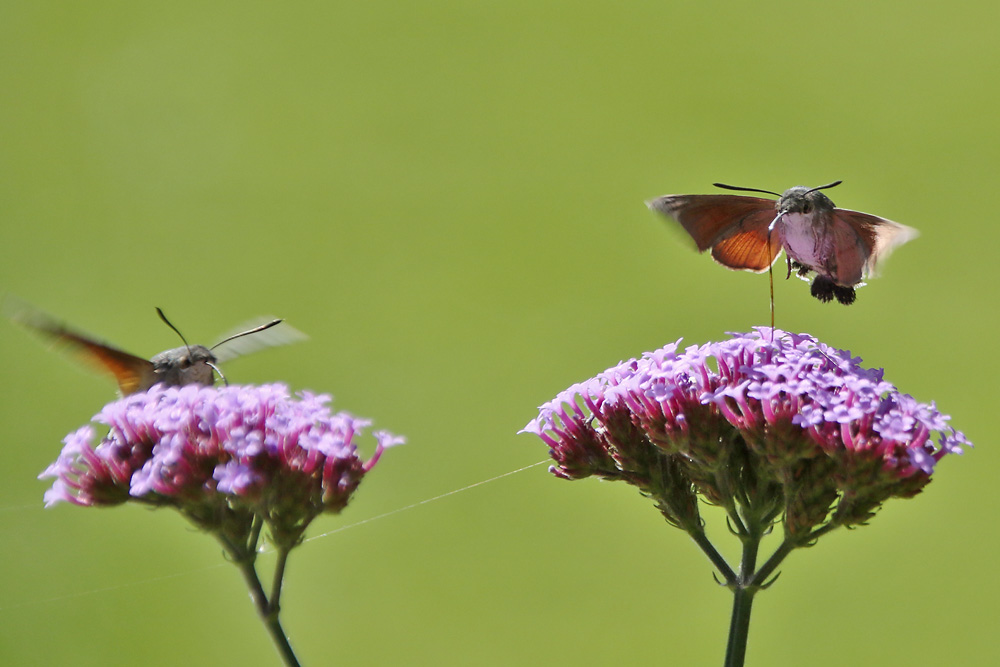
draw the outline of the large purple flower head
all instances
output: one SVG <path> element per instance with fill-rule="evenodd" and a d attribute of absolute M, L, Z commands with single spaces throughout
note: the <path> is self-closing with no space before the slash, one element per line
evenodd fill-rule
<path fill-rule="evenodd" d="M 799 544 L 809 543 L 819 526 L 856 525 L 868 519 L 886 498 L 914 496 L 927 484 L 938 460 L 970 444 L 933 405 L 918 402 L 883 379 L 883 370 L 864 368 L 849 352 L 828 347 L 810 336 L 762 328 L 747 334 L 735 334 L 730 340 L 680 349 L 679 342 L 611 368 L 596 377 L 568 388 L 540 408 L 540 414 L 522 431 L 536 434 L 549 446 L 555 475 L 571 480 L 591 476 L 628 481 L 653 499 L 668 521 L 691 532 L 701 531 L 696 494 L 730 511 L 752 507 L 767 517 L 784 517 L 786 537 Z"/>
<path fill-rule="evenodd" d="M 94 447 L 95 430 L 90 424 L 67 436 L 61 456 L 39 476 L 56 478 L 45 497 L 47 507 L 64 500 L 81 505 L 112 505 L 130 501 L 175 507 L 205 529 L 236 536 L 243 534 L 255 517 L 268 523 L 275 541 L 298 540 L 307 523 L 321 513 L 342 511 L 365 474 L 373 467 L 385 448 L 403 441 L 385 431 L 375 431 L 376 450 L 367 462 L 360 458 L 354 441 L 372 422 L 343 413 L 332 414 L 327 404 L 331 397 L 303 392 L 296 401 L 284 385 L 207 387 L 193 384 L 180 387 L 153 386 L 149 391 L 133 394 L 107 405 L 93 420 L 109 427 L 108 434 Z"/>

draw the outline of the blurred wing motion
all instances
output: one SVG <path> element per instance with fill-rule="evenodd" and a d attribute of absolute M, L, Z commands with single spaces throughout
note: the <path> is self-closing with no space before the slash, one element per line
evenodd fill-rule
<path fill-rule="evenodd" d="M 711 248 L 713 259 L 728 268 L 762 272 L 772 265 L 782 247 L 781 236 L 777 229 L 771 232 L 770 248 L 768 242 L 768 227 L 777 215 L 774 200 L 736 195 L 713 194 L 709 195 L 668 195 L 647 202 L 648 207 L 679 223 L 695 242 L 700 252 Z"/>
<path fill-rule="evenodd" d="M 836 208 L 833 213 L 833 231 L 836 236 L 844 235 L 855 238 L 862 251 L 863 273 L 865 277 L 875 277 L 881 261 L 888 257 L 894 248 L 916 238 L 920 233 L 915 229 L 875 215 L 846 209 Z"/>
<path fill-rule="evenodd" d="M 223 342 L 212 348 L 214 355 L 220 363 L 267 348 L 293 344 L 307 340 L 308 336 L 283 321 L 280 323 L 249 335 L 243 335 L 232 340 L 226 340 L 232 336 L 238 336 L 247 332 L 275 321 L 275 318 L 259 317 L 235 327 L 222 337 Z"/>
<path fill-rule="evenodd" d="M 150 361 L 115 348 L 74 330 L 58 320 L 26 303 L 8 298 L 5 304 L 6 314 L 14 321 L 52 340 L 59 345 L 70 349 L 80 358 L 87 363 L 114 376 L 124 396 L 151 386 L 155 381 L 154 366 Z"/>

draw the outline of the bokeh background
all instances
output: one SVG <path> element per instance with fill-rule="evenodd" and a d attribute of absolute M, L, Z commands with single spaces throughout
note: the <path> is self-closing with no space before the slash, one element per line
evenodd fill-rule
<path fill-rule="evenodd" d="M 713 180 L 775 190 L 845 180 L 830 195 L 838 205 L 883 215 L 921 230 L 850 308 L 814 301 L 801 281 L 776 282 L 777 324 L 853 351 L 919 400 L 935 400 L 978 448 L 943 462 L 923 495 L 889 503 L 868 528 L 834 533 L 786 560 L 780 582 L 756 599 L 748 656 L 751 665 L 987 665 L 999 661 L 995 576 L 998 458 L 988 422 L 996 414 L 997 246 L 998 89 L 1000 5 L 979 1 L 943 5 L 854 2 L 439 2 L 425 3 L 2 2 L 0 11 L 0 288 L 128 350 L 147 356 L 178 344 L 152 310 L 160 305 L 193 342 L 207 342 L 253 315 L 278 314 L 311 336 L 309 342 L 236 360 L 224 368 L 232 382 L 275 381 L 334 394 L 336 405 L 409 437 L 409 445 L 389 451 L 342 516 L 318 519 L 309 535 L 352 527 L 310 542 L 292 554 L 284 596 L 284 622 L 302 661 L 308 665 L 721 664 L 731 595 L 714 584 L 705 557 L 629 486 L 551 478 L 543 464 L 430 502 L 425 501 L 545 460 L 542 442 L 517 432 L 559 389 L 680 337 L 697 344 L 768 322 L 767 278 L 718 268 L 642 204 L 659 194 L 710 192 Z M 174 514 L 131 507 L 41 509 L 45 484 L 34 477 L 56 457 L 63 436 L 88 420 L 115 393 L 109 379 L 83 371 L 3 320 L 0 413 L 0 664 L 102 665 L 278 664 L 234 568 L 223 563 L 218 546 Z M 716 513 L 710 531 L 736 556 Z"/>

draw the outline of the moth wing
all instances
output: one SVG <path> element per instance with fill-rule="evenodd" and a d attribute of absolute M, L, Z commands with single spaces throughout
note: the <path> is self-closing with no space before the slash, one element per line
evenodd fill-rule
<path fill-rule="evenodd" d="M 846 209 L 836 208 L 834 212 L 834 232 L 846 225 L 856 236 L 864 251 L 863 275 L 870 277 L 875 277 L 882 261 L 890 255 L 893 249 L 919 236 L 918 230 L 875 215 Z"/>
<path fill-rule="evenodd" d="M 48 338 L 57 344 L 69 349 L 82 361 L 102 371 L 110 373 L 114 376 L 123 395 L 147 389 L 156 382 L 153 365 L 150 361 L 123 351 L 72 329 L 49 315 L 23 302 L 8 300 L 5 309 L 12 320 Z"/>
<path fill-rule="evenodd" d="M 283 321 L 281 323 L 255 333 L 217 344 L 218 349 L 212 348 L 214 354 L 220 363 L 264 349 L 297 343 L 308 339 L 307 335 Z M 263 317 L 258 317 L 233 328 L 220 339 L 224 341 L 230 337 L 246 332 L 273 321 L 277 318 Z"/>
<path fill-rule="evenodd" d="M 772 231 L 768 243 L 768 227 L 774 216 L 772 210 L 760 212 L 741 220 L 739 227 L 712 247 L 712 256 L 715 261 L 729 268 L 746 270 L 760 273 L 766 271 L 774 262 L 783 247 L 779 230 Z"/>
<path fill-rule="evenodd" d="M 679 223 L 695 242 L 699 251 L 704 251 L 714 246 L 720 241 L 738 234 L 749 228 L 757 229 L 760 218 L 767 218 L 764 229 L 776 215 L 774 200 L 753 197 L 722 194 L 705 195 L 667 195 L 646 202 L 649 208 Z"/>
<path fill-rule="evenodd" d="M 861 282 L 866 273 L 866 268 L 871 247 L 872 239 L 867 229 L 858 230 L 845 219 L 833 213 L 829 225 L 830 232 L 832 239 L 832 257 L 827 263 L 826 267 L 835 283 L 842 286 L 854 286 Z"/>

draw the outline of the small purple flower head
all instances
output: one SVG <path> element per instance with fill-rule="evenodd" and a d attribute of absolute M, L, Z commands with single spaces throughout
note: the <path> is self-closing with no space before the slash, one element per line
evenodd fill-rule
<path fill-rule="evenodd" d="M 331 414 L 328 396 L 303 393 L 295 401 L 285 385 L 207 387 L 193 384 L 179 387 L 157 385 L 145 392 L 130 395 L 107 405 L 93 420 L 109 426 L 109 433 L 94 447 L 95 430 L 90 424 L 67 436 L 61 456 L 39 476 L 56 478 L 45 497 L 47 507 L 64 500 L 80 505 L 115 505 L 131 500 L 149 504 L 174 506 L 204 528 L 239 534 L 242 529 L 226 529 L 226 521 L 239 523 L 256 516 L 268 522 L 275 539 L 298 539 L 308 522 L 322 512 L 341 512 L 367 471 L 375 465 L 384 449 L 404 440 L 384 431 L 375 431 L 376 450 L 367 462 L 360 458 L 354 441 L 371 422 L 345 413 Z"/>
<path fill-rule="evenodd" d="M 700 529 L 695 493 L 729 510 L 752 505 L 763 514 L 783 515 L 786 535 L 803 544 L 820 524 L 853 525 L 865 522 L 886 498 L 915 496 L 929 481 L 935 465 L 945 454 L 959 453 L 970 444 L 932 404 L 922 404 L 884 380 L 882 369 L 867 369 L 848 352 L 828 347 L 809 335 L 759 329 L 749 334 L 734 334 L 731 340 L 679 349 L 679 342 L 620 364 L 563 392 L 541 407 L 539 416 L 522 430 L 537 435 L 550 447 L 553 474 L 570 480 L 591 476 L 629 481 L 654 499 L 667 520 L 690 531 Z"/>

